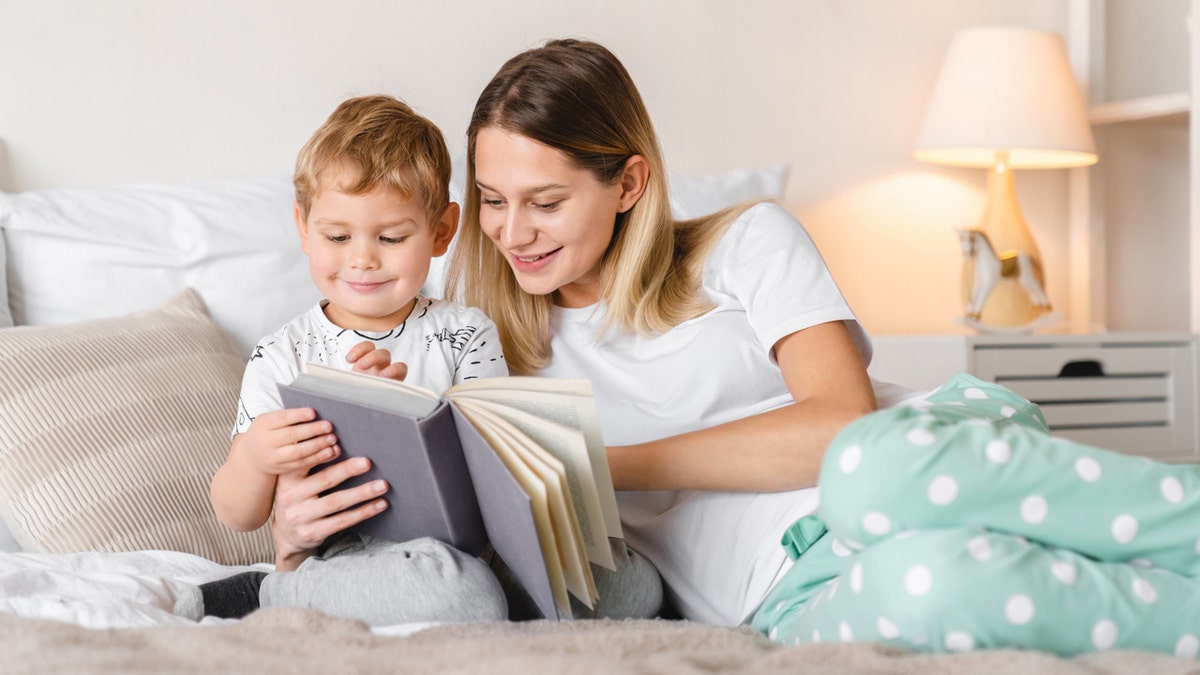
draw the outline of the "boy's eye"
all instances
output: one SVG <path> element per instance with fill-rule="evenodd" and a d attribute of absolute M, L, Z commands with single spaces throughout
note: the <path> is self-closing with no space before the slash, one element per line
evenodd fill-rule
<path fill-rule="evenodd" d="M 326 235 L 327 240 L 333 243 L 343 243 L 349 240 L 350 237 L 347 235 Z"/>
<path fill-rule="evenodd" d="M 407 240 L 408 236 L 407 235 L 403 236 L 394 237 L 384 236 L 380 236 L 379 240 L 385 244 L 398 244 L 402 243 Z"/>

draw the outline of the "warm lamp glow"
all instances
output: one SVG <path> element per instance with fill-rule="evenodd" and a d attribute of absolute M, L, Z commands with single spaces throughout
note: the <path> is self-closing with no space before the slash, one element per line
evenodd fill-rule
<path fill-rule="evenodd" d="M 1083 100 L 1075 83 L 1062 38 L 1056 33 L 1019 28 L 984 27 L 965 29 L 954 36 L 938 78 L 913 154 L 917 161 L 989 169 L 987 200 L 983 216 L 977 226 L 963 232 L 964 250 L 968 255 L 963 280 L 967 322 L 980 328 L 1027 329 L 1051 311 L 1045 296 L 1040 254 L 1026 224 L 1015 195 L 1012 169 L 1081 167 L 1096 163 L 1097 155 Z"/>

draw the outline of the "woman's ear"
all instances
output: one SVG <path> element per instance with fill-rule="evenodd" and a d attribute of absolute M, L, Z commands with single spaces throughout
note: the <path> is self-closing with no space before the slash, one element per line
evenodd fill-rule
<path fill-rule="evenodd" d="M 633 207 L 641 197 L 648 183 L 650 168 L 647 162 L 643 156 L 634 154 L 627 159 L 620 180 L 620 184 L 622 189 L 619 202 L 619 212 L 624 213 Z"/>

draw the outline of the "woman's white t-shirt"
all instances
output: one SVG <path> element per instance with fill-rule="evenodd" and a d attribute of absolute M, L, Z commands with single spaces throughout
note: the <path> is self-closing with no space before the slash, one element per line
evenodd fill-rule
<path fill-rule="evenodd" d="M 772 355 L 775 342 L 798 330 L 830 321 L 845 321 L 866 363 L 872 355 L 869 340 L 840 292 L 812 240 L 799 222 L 778 205 L 764 203 L 750 208 L 730 226 L 709 256 L 702 286 L 715 308 L 654 338 L 611 333 L 600 338 L 600 308 L 553 308 L 551 319 L 553 362 L 539 374 L 549 377 L 590 379 L 606 445 L 627 445 L 680 434 L 761 413 L 793 402 Z M 789 563 L 780 541 L 785 530 L 798 518 L 815 512 L 818 502 L 816 488 L 774 493 L 738 493 L 687 491 L 624 491 L 617 494 L 626 541 L 657 566 L 667 586 L 668 596 L 685 618 L 721 625 L 736 625 L 749 618 Z"/>

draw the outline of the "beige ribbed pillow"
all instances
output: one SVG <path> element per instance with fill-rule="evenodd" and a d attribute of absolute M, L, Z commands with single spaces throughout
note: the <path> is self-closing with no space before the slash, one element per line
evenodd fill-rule
<path fill-rule="evenodd" d="M 273 543 L 267 526 L 253 533 L 231 532 L 218 521 L 209 502 L 209 481 L 226 456 L 244 361 L 234 354 L 223 331 L 211 320 L 199 295 L 189 288 L 156 309 L 115 318 L 52 326 L 20 327 L 0 330 L 0 515 L 25 550 L 51 553 L 159 549 L 188 552 L 230 565 L 273 560 Z"/>

